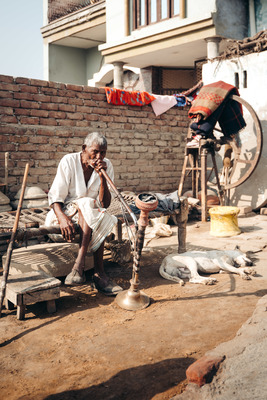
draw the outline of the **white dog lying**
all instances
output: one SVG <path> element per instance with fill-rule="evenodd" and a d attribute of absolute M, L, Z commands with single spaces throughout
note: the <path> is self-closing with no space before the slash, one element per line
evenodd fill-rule
<path fill-rule="evenodd" d="M 236 249 L 231 251 L 211 250 L 213 251 L 197 251 L 187 252 L 180 254 L 171 254 L 165 257 L 160 267 L 159 272 L 163 278 L 177 282 L 184 286 L 183 278 L 189 278 L 189 282 L 194 283 L 199 283 L 211 285 L 217 281 L 216 278 L 204 277 L 199 275 L 198 272 L 211 273 L 226 272 L 239 274 L 244 279 L 251 279 L 250 275 L 255 275 L 255 270 L 251 268 L 238 268 L 253 265 L 252 261 L 236 247 Z"/>

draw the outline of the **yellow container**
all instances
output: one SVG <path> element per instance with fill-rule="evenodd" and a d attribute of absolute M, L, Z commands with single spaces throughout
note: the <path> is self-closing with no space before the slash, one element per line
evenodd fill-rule
<path fill-rule="evenodd" d="M 239 207 L 223 206 L 218 206 L 210 209 L 209 211 L 211 219 L 210 229 L 210 233 L 212 236 L 223 237 L 228 237 L 237 235 L 241 233 L 241 231 L 238 226 L 237 216 L 240 211 Z"/>

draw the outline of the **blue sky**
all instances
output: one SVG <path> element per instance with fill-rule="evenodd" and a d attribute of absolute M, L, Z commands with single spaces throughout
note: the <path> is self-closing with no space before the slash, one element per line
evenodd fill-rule
<path fill-rule="evenodd" d="M 43 56 L 42 37 L 40 29 L 43 25 L 43 0 L 0 0 L 0 74 L 18 77 L 26 77 L 38 79 L 43 79 Z"/>

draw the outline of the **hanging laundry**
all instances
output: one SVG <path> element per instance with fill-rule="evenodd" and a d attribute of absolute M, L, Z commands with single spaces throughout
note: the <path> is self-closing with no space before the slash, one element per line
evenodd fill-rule
<path fill-rule="evenodd" d="M 176 102 L 175 106 L 182 107 L 187 106 L 185 105 L 191 104 L 186 97 L 187 96 L 185 96 L 181 94 L 173 94 L 174 98 L 175 96 Z"/>
<path fill-rule="evenodd" d="M 211 133 L 217 121 L 218 121 L 223 133 L 227 136 L 233 135 L 246 126 L 243 116 L 242 106 L 234 100 L 229 100 L 228 98 L 230 94 L 235 94 L 239 96 L 237 88 L 222 81 L 203 86 L 195 100 L 193 102 L 189 112 L 189 118 L 195 118 L 198 116 L 199 121 L 190 125 L 190 127 L 196 134 L 200 134 L 205 137 L 208 137 Z M 199 116 L 203 116 L 200 119 Z"/>
<path fill-rule="evenodd" d="M 150 104 L 155 98 L 155 97 L 147 92 L 143 91 L 144 92 L 138 91 L 128 91 L 120 89 L 105 87 L 107 102 L 111 104 L 120 105 L 145 106 L 143 105 Z"/>
<path fill-rule="evenodd" d="M 168 96 L 169 95 L 161 95 L 153 94 L 153 95 L 155 98 L 156 99 L 152 101 L 151 105 L 156 116 L 160 115 L 168 110 L 177 104 L 176 98 L 172 95 Z"/>

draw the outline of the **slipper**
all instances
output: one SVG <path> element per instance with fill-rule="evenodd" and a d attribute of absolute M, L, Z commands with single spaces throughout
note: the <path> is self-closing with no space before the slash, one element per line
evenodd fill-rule
<path fill-rule="evenodd" d="M 107 296 L 116 296 L 119 292 L 123 291 L 122 287 L 121 287 L 111 280 L 109 280 L 107 285 L 105 286 L 100 285 L 100 283 L 101 279 L 94 277 L 93 276 L 93 280 L 98 291 L 106 295 Z"/>
<path fill-rule="evenodd" d="M 86 277 L 84 271 L 82 275 L 82 277 L 77 270 L 72 270 L 67 276 L 65 279 L 65 285 L 77 285 L 82 284 L 86 282 Z"/>

